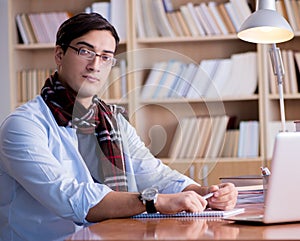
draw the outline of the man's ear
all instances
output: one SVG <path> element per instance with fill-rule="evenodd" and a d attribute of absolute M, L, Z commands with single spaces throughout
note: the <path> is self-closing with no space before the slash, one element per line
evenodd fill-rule
<path fill-rule="evenodd" d="M 57 65 L 61 65 L 60 64 L 62 60 L 62 58 L 64 54 L 63 48 L 62 50 L 61 46 L 56 46 L 55 49 L 55 61 Z"/>

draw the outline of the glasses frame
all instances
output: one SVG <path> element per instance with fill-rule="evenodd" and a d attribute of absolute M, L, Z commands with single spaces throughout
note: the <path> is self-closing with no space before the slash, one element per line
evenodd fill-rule
<path fill-rule="evenodd" d="M 93 51 L 88 49 L 84 47 L 77 48 L 73 46 L 69 45 L 63 45 L 70 48 L 76 51 L 77 55 L 83 58 L 91 61 L 95 59 L 97 56 L 100 57 L 101 61 L 102 64 L 106 66 L 112 65 L 111 66 L 111 67 L 115 66 L 117 62 L 117 59 L 113 57 L 103 54 L 98 54 Z M 86 53 L 87 52 L 93 56 L 91 57 L 89 57 L 85 55 L 82 55 L 81 52 L 83 49 Z"/>

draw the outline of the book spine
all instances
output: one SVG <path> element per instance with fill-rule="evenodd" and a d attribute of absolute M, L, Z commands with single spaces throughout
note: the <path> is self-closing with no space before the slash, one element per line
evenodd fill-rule
<path fill-rule="evenodd" d="M 53 69 L 24 69 L 20 71 L 19 70 L 17 74 L 18 78 L 18 101 L 23 102 L 25 102 L 33 98 L 37 95 L 39 95 L 44 82 L 50 75 L 54 71 L 54 67 Z"/>

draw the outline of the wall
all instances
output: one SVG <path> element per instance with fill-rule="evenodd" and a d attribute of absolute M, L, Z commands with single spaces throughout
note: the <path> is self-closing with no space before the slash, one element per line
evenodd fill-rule
<path fill-rule="evenodd" d="M 9 69 L 10 53 L 9 49 L 10 43 L 9 45 L 8 18 L 8 0 L 0 0 L 0 27 L 1 31 L 0 38 L 0 51 L 1 55 L 0 60 L 0 68 L 1 78 L 0 82 L 1 86 L 0 91 L 0 122 L 2 122 L 5 116 L 9 114 L 10 110 L 10 97 L 11 89 L 10 91 Z"/>

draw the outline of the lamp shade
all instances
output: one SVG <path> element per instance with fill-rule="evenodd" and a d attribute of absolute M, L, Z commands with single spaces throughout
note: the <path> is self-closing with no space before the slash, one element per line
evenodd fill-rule
<path fill-rule="evenodd" d="M 287 41 L 293 38 L 294 34 L 292 29 L 288 22 L 280 14 L 273 10 L 267 9 L 259 9 L 249 16 L 243 23 L 237 35 L 241 39 L 245 41 L 256 43 L 265 43 L 263 44 L 279 43 Z"/>

